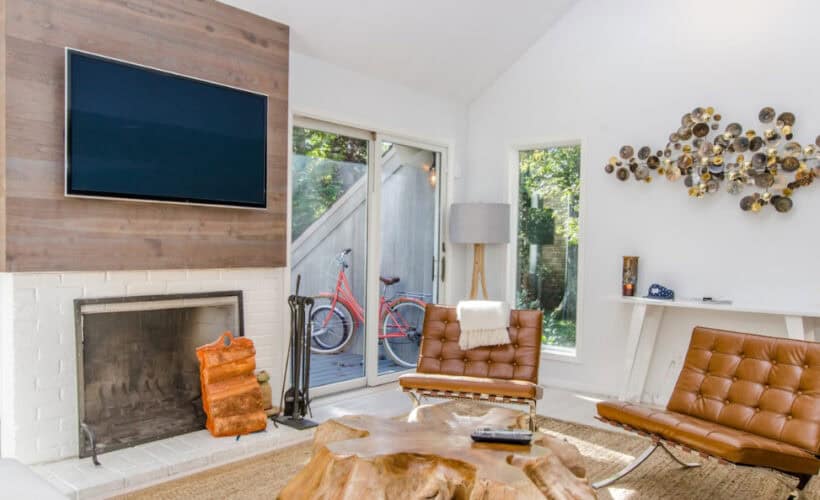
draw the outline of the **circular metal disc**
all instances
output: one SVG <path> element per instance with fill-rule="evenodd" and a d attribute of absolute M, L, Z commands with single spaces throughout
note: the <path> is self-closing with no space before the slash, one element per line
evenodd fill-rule
<path fill-rule="evenodd" d="M 705 123 L 698 123 L 692 128 L 692 132 L 694 136 L 700 138 L 704 137 L 709 134 L 710 129 L 709 125 Z"/>
<path fill-rule="evenodd" d="M 784 171 L 788 172 L 792 172 L 796 171 L 800 167 L 800 163 L 798 159 L 790 156 L 783 159 L 782 162 L 782 167 Z"/>
<path fill-rule="evenodd" d="M 739 123 L 734 122 L 730 124 L 726 127 L 726 131 L 733 137 L 737 137 L 741 135 L 742 131 L 742 127 Z"/>
<path fill-rule="evenodd" d="M 614 166 L 608 163 L 605 166 L 605 171 L 607 174 L 611 174 L 614 170 Z"/>
<path fill-rule="evenodd" d="M 764 142 L 762 138 L 758 136 L 754 136 L 751 140 L 749 144 L 749 149 L 754 152 L 754 151 L 758 151 L 764 144 Z"/>
<path fill-rule="evenodd" d="M 748 138 L 740 136 L 734 139 L 732 143 L 733 149 L 734 147 L 735 152 L 741 153 L 747 151 L 749 148 L 749 144 L 750 142 Z"/>
<path fill-rule="evenodd" d="M 757 153 L 753 155 L 751 161 L 752 167 L 756 169 L 756 170 L 760 170 L 766 167 L 767 163 L 767 158 L 766 154 L 762 153 Z"/>
<path fill-rule="evenodd" d="M 792 156 L 797 156 L 801 153 L 803 148 L 799 143 L 795 142 L 788 142 L 784 147 L 784 152 Z"/>
<path fill-rule="evenodd" d="M 765 123 L 769 123 L 773 121 L 775 117 L 775 110 L 771 107 L 765 107 L 760 110 L 758 117 L 760 122 Z"/>
<path fill-rule="evenodd" d="M 793 206 L 793 202 L 790 197 L 780 196 L 774 196 L 771 201 L 775 208 L 777 212 L 784 213 L 790 211 Z"/>
<path fill-rule="evenodd" d="M 751 210 L 752 205 L 754 204 L 755 200 L 753 196 L 744 196 L 740 201 L 740 207 L 743 211 L 747 211 Z"/>
<path fill-rule="evenodd" d="M 619 153 L 621 158 L 626 160 L 632 158 L 634 155 L 634 151 L 633 147 L 628 145 L 625 145 L 620 148 L 620 152 Z"/>
<path fill-rule="evenodd" d="M 644 165 L 640 165 L 635 169 L 634 173 L 637 180 L 644 180 L 649 177 L 650 173 L 650 171 L 648 167 Z"/>
<path fill-rule="evenodd" d="M 657 169 L 660 165 L 660 159 L 656 156 L 652 155 L 654 156 L 649 156 L 646 161 L 647 162 L 647 166 L 651 169 Z"/>
<path fill-rule="evenodd" d="M 785 112 L 780 114 L 777 118 L 777 122 L 782 124 L 786 126 L 793 126 L 795 122 L 795 115 L 790 112 Z"/>
<path fill-rule="evenodd" d="M 650 156 L 652 152 L 650 147 L 646 146 L 639 148 L 638 154 L 638 158 L 642 160 L 645 160 Z"/>
<path fill-rule="evenodd" d="M 684 179 L 684 183 L 686 187 L 692 187 L 694 183 L 694 181 L 692 175 L 686 175 Z"/>
<path fill-rule="evenodd" d="M 626 181 L 629 177 L 629 172 L 626 168 L 622 167 L 617 170 L 616 175 L 617 178 L 622 181 Z"/>
<path fill-rule="evenodd" d="M 679 139 L 685 141 L 691 139 L 692 135 L 692 132 L 690 127 L 680 127 L 677 132 Z"/>
<path fill-rule="evenodd" d="M 780 139 L 780 134 L 774 129 L 767 129 L 764 133 L 765 138 L 767 142 L 774 142 Z"/>
<path fill-rule="evenodd" d="M 754 180 L 756 186 L 763 189 L 771 187 L 774 183 L 774 177 L 771 173 L 765 172 L 764 173 L 757 175 Z"/>

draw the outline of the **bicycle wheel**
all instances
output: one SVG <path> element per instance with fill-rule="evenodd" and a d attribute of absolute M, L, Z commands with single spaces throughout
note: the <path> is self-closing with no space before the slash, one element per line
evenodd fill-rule
<path fill-rule="evenodd" d="M 389 357 L 398 365 L 408 368 L 414 368 L 418 362 L 425 308 L 413 300 L 400 300 L 392 305 L 384 316 L 382 328 L 384 348 Z"/>
<path fill-rule="evenodd" d="M 337 302 L 334 307 L 329 304 L 314 306 L 310 319 L 311 323 L 311 351 L 316 353 L 329 354 L 338 352 L 344 348 L 352 337 L 353 326 L 351 318 L 347 310 L 341 303 Z"/>

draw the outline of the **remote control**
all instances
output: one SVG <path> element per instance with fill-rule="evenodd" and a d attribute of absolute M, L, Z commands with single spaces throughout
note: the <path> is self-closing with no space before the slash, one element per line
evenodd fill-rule
<path fill-rule="evenodd" d="M 512 430 L 504 429 L 478 428 L 471 434 L 471 438 L 476 442 L 499 443 L 525 445 L 530 444 L 532 437 L 532 432 L 528 430 Z"/>

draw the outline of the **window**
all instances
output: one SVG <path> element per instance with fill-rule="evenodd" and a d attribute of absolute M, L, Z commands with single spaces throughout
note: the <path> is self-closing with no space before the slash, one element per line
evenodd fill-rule
<path fill-rule="evenodd" d="M 542 344 L 562 348 L 574 348 L 576 341 L 577 288 L 579 229 L 578 214 L 580 191 L 580 145 L 569 145 L 521 151 L 518 158 L 519 177 L 516 294 L 516 306 L 520 308 L 539 309 L 544 312 Z"/>

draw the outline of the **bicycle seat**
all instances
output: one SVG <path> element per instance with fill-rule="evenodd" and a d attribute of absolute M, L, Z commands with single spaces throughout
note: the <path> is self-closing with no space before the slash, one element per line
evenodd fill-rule
<path fill-rule="evenodd" d="M 401 278 L 397 277 L 380 276 L 380 279 L 382 283 L 389 286 L 399 282 Z"/>

